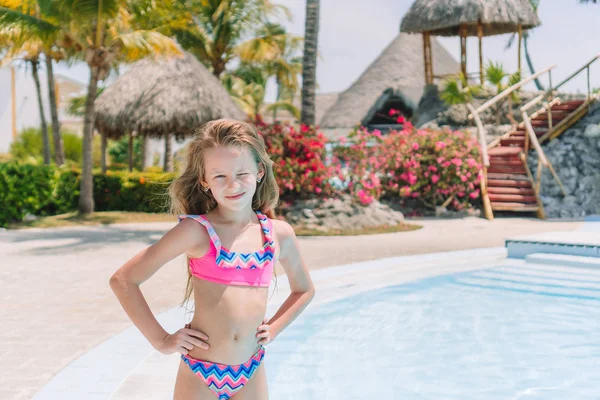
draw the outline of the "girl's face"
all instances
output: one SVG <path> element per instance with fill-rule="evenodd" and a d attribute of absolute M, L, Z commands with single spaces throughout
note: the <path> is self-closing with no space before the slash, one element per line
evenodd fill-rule
<path fill-rule="evenodd" d="M 218 204 L 227 208 L 240 209 L 252 204 L 253 196 L 256 190 L 257 183 L 257 179 L 262 178 L 264 174 L 263 168 L 258 166 L 254 158 L 251 150 L 245 147 L 240 148 L 234 147 L 222 147 L 207 150 L 205 154 L 205 178 L 201 186 L 208 187 Z"/>

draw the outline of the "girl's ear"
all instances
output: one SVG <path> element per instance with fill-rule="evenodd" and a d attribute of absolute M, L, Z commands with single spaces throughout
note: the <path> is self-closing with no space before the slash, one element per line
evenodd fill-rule
<path fill-rule="evenodd" d="M 258 166 L 259 171 L 258 172 L 257 176 L 260 180 L 261 179 L 263 178 L 265 174 L 265 170 L 261 162 Z"/>

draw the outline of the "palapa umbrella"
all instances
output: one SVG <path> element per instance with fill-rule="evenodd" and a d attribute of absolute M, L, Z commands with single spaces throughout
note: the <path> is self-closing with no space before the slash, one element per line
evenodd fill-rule
<path fill-rule="evenodd" d="M 140 136 L 165 139 L 165 158 L 164 167 L 167 172 L 173 170 L 172 161 L 171 140 L 173 136 L 178 140 L 191 136 L 200 125 L 214 119 L 226 118 L 245 120 L 246 116 L 237 106 L 226 90 L 215 76 L 192 55 L 184 52 L 182 57 L 153 59 L 148 58 L 134 64 L 101 94 L 96 101 L 95 125 L 104 138 L 118 138 L 127 132 L 130 136 L 130 153 L 132 132 Z"/>
<path fill-rule="evenodd" d="M 461 36 L 461 71 L 466 76 L 466 36 L 477 36 L 479 40 L 480 76 L 481 83 L 483 83 L 482 37 L 515 32 L 519 33 L 518 48 L 518 68 L 521 72 L 521 42 L 523 29 L 528 29 L 538 26 L 541 22 L 528 0 L 416 0 L 403 18 L 399 31 L 409 33 L 422 33 L 425 62 L 425 72 L 427 85 L 433 83 L 433 72 L 431 60 L 431 51 L 430 36 Z"/>

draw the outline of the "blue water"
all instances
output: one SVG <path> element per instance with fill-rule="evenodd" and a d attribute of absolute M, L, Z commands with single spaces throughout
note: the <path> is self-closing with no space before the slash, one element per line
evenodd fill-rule
<path fill-rule="evenodd" d="M 545 399 L 600 399 L 600 270 L 537 266 L 523 263 L 433 278 L 365 293 L 307 310 L 267 348 L 266 364 L 271 397 L 278 400 L 299 399 L 386 399 Z"/>

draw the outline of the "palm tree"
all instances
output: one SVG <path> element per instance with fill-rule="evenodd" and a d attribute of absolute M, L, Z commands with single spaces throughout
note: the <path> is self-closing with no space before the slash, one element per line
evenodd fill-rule
<path fill-rule="evenodd" d="M 56 97 L 55 82 L 53 70 L 52 55 L 52 49 L 47 49 L 44 54 L 47 75 L 48 93 L 49 97 L 52 125 L 53 140 L 55 149 L 55 161 L 57 165 L 61 165 L 65 163 L 64 147 L 61 134 L 60 133 L 60 126 L 58 116 L 58 109 Z"/>
<path fill-rule="evenodd" d="M 40 57 L 43 53 L 47 71 L 47 81 L 49 89 L 49 95 L 52 124 L 52 129 L 54 148 L 54 157 L 56 164 L 60 166 L 65 163 L 64 149 L 58 119 L 57 107 L 55 91 L 55 84 L 51 59 L 51 55 L 59 53 L 52 50 L 56 40 L 56 35 L 48 35 L 43 38 L 39 37 L 31 37 L 31 34 L 13 27 L 9 30 L 15 42 L 14 45 L 27 46 L 37 49 L 38 53 L 34 57 L 36 61 L 35 70 L 38 74 Z M 40 14 L 40 9 L 37 3 L 31 1 L 15 0 L 10 1 L 2 0 L 0 3 L 0 7 L 5 7 L 12 10 L 19 11 L 30 16 L 39 18 Z M 35 84 L 39 86 L 39 77 Z M 29 45 L 27 41 L 33 42 Z"/>
<path fill-rule="evenodd" d="M 225 72 L 229 63 L 236 58 L 245 63 L 251 60 L 241 55 L 240 48 L 248 47 L 248 41 L 253 41 L 255 47 L 251 59 L 266 59 L 277 50 L 273 43 L 251 39 L 257 37 L 257 32 L 267 23 L 269 17 L 283 15 L 290 16 L 289 10 L 285 7 L 273 4 L 270 0 L 169 0 L 169 12 L 164 15 L 172 15 L 171 19 L 161 19 L 161 31 L 169 36 L 174 35 L 183 48 L 194 55 L 211 70 L 218 79 Z"/>
<path fill-rule="evenodd" d="M 19 27 L 43 37 L 56 34 L 79 58 L 84 59 L 90 69 L 90 79 L 88 85 L 84 119 L 83 142 L 83 160 L 79 204 L 79 213 L 86 214 L 93 212 L 92 139 L 94 111 L 94 103 L 97 93 L 98 82 L 107 77 L 113 65 L 120 61 L 131 61 L 139 59 L 149 54 L 173 54 L 181 53 L 174 41 L 153 30 L 142 30 L 133 25 L 134 19 L 128 2 L 124 0 L 103 1 L 99 0 L 78 1 L 72 0 L 36 0 L 42 14 L 35 16 L 28 13 L 0 7 L 0 23 L 10 27 Z"/>
<path fill-rule="evenodd" d="M 485 71 L 485 75 L 487 82 L 493 85 L 496 89 L 496 93 L 499 94 L 509 87 L 515 85 L 521 80 L 518 72 L 511 74 L 506 73 L 501 63 L 494 63 L 490 61 Z M 496 124 L 501 124 L 501 117 L 502 109 L 508 101 L 508 113 L 512 116 L 512 107 L 510 102 L 519 102 L 518 90 L 511 93 L 511 95 L 497 102 L 494 107 L 496 118 Z"/>
<path fill-rule="evenodd" d="M 536 72 L 532 62 L 528 47 L 528 41 L 530 33 L 530 30 L 525 30 L 523 33 L 523 41 L 525 56 L 526 61 L 531 75 L 535 74 Z M 531 6 L 536 14 L 538 13 L 539 3 L 540 5 L 540 0 L 529 0 Z M 505 49 L 511 48 L 515 41 L 516 35 L 517 34 L 513 33 L 506 44 Z M 541 83 L 538 78 L 534 78 L 534 82 L 538 90 L 545 90 L 544 86 Z"/>
<path fill-rule="evenodd" d="M 302 73 L 302 100 L 301 123 L 311 125 L 315 125 L 315 100 L 316 78 L 317 54 L 318 42 L 319 22 L 320 0 L 306 0 L 305 40 L 304 43 L 303 68 Z"/>
<path fill-rule="evenodd" d="M 47 124 L 43 107 L 41 88 L 39 78 L 39 59 L 42 52 L 42 41 L 34 39 L 27 40 L 17 29 L 0 29 L 0 42 L 2 45 L 0 51 L 5 52 L 0 62 L 0 66 L 4 66 L 16 59 L 20 58 L 31 66 L 36 90 L 36 95 L 40 114 L 41 128 L 43 147 L 43 158 L 46 165 L 50 164 L 51 155 Z"/>
<path fill-rule="evenodd" d="M 257 32 L 258 36 L 238 47 L 238 53 L 243 60 L 256 66 L 267 79 L 274 76 L 277 87 L 276 101 L 267 108 L 273 111 L 273 119 L 275 122 L 277 115 L 277 110 L 281 108 L 286 109 L 299 118 L 299 110 L 292 104 L 295 96 L 300 87 L 298 77 L 302 70 L 302 61 L 298 54 L 301 48 L 302 38 L 287 33 L 284 27 L 278 24 L 268 23 Z M 251 75 L 243 73 L 243 67 L 237 69 L 235 73 L 238 77 L 243 75 L 246 82 L 256 82 Z M 260 46 L 271 46 L 268 52 L 260 50 Z M 267 86 L 264 78 L 263 87 Z"/>

